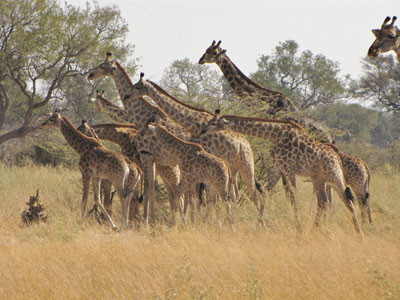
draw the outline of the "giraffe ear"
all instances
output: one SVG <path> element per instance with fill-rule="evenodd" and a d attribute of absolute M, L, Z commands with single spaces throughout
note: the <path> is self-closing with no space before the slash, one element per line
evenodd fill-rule
<path fill-rule="evenodd" d="M 378 37 L 380 32 L 380 30 L 378 29 L 373 29 L 371 30 L 375 37 Z"/>

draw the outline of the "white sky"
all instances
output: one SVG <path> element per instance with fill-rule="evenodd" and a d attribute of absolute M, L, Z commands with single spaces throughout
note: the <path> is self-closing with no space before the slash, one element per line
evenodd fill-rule
<path fill-rule="evenodd" d="M 145 73 L 146 77 L 156 81 L 161 79 L 164 70 L 175 60 L 187 58 L 196 63 L 213 40 L 222 40 L 222 48 L 227 49 L 228 56 L 246 75 L 257 70 L 257 58 L 264 54 L 271 54 L 277 43 L 292 39 L 298 43 L 301 51 L 308 49 L 315 54 L 322 54 L 328 58 L 340 63 L 342 74 L 350 74 L 356 79 L 361 73 L 361 58 L 365 57 L 368 49 L 374 38 L 371 29 L 380 27 L 386 16 L 400 15 L 400 0 L 279 0 L 275 1 L 261 0 L 137 0 L 97 0 L 100 5 L 117 4 L 123 17 L 129 25 L 128 41 L 136 46 L 134 55 L 140 59 L 140 71 Z M 68 0 L 65 2 L 76 5 L 84 5 L 87 0 Z M 219 70 L 214 64 L 213 69 Z"/>

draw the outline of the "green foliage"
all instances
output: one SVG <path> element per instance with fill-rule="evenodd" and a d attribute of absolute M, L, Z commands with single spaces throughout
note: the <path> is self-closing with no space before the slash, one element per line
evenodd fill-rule
<path fill-rule="evenodd" d="M 315 55 L 309 50 L 304 51 L 298 54 L 298 44 L 292 40 L 288 40 L 276 46 L 272 55 L 262 55 L 258 60 L 258 69 L 255 73 L 251 75 L 251 78 L 260 84 L 272 90 L 280 90 L 287 96 L 294 100 L 302 109 L 306 109 L 321 103 L 327 104 L 331 104 L 345 97 L 346 85 L 346 80 L 339 78 L 340 69 L 338 63 L 327 58 L 321 54 Z"/>
<path fill-rule="evenodd" d="M 366 101 L 374 107 L 398 114 L 400 113 L 400 64 L 396 62 L 393 56 L 380 56 L 376 58 L 364 58 L 362 66 L 363 71 L 362 75 L 358 81 L 354 81 L 351 89 L 353 96 L 364 101 Z"/>
<path fill-rule="evenodd" d="M 35 130 L 34 121 L 36 116 L 42 115 L 48 103 L 65 106 L 67 101 L 74 102 L 76 112 L 85 111 L 86 107 L 85 101 L 93 92 L 94 87 L 87 84 L 85 88 L 83 83 L 90 69 L 101 61 L 107 51 L 111 51 L 121 61 L 127 60 L 126 64 L 133 70 L 136 62 L 131 58 L 134 46 L 124 43 L 128 28 L 116 6 L 100 7 L 97 3 L 87 4 L 85 8 L 79 8 L 53 0 L 10 0 L 0 2 L 0 71 L 0 132 L 7 122 L 13 129 L 0 136 L 0 143 L 13 138 L 23 137 L 28 133 Z"/>
<path fill-rule="evenodd" d="M 224 79 L 215 71 L 211 71 L 209 65 L 201 65 L 197 63 L 193 63 L 187 58 L 180 60 L 175 60 L 169 67 L 164 70 L 164 73 L 160 83 L 164 87 L 173 95 L 182 101 L 201 107 L 217 108 L 220 100 L 224 97 L 223 88 L 223 83 Z"/>

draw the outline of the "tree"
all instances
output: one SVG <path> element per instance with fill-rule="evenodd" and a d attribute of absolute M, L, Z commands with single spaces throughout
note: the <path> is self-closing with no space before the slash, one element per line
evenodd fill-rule
<path fill-rule="evenodd" d="M 275 47 L 272 55 L 263 55 L 257 60 L 258 64 L 258 70 L 250 76 L 253 80 L 266 87 L 273 90 L 279 90 L 292 99 L 303 109 L 306 109 L 321 103 L 326 104 L 331 104 L 345 97 L 346 87 L 346 80 L 339 79 L 339 64 L 331 60 L 320 54 L 315 55 L 309 50 L 304 51 L 298 55 L 298 44 L 292 40 L 288 40 Z"/>
<path fill-rule="evenodd" d="M 224 96 L 223 78 L 216 72 L 210 70 L 209 66 L 191 62 L 187 57 L 181 60 L 176 60 L 165 70 L 162 78 L 160 84 L 180 100 L 202 107 L 206 106 L 217 107 L 219 102 Z"/>
<path fill-rule="evenodd" d="M 82 89 L 82 82 L 91 68 L 99 63 L 99 58 L 103 58 L 106 51 L 111 51 L 122 60 L 128 59 L 132 55 L 133 46 L 125 43 L 125 37 L 128 30 L 126 23 L 120 16 L 120 12 L 115 6 L 99 7 L 96 3 L 92 6 L 88 2 L 85 8 L 78 8 L 67 4 L 61 5 L 55 0 L 9 0 L 0 2 L 0 144 L 11 139 L 23 137 L 38 128 L 34 124 L 35 118 L 41 116 L 49 102 L 67 104 L 66 100 L 74 93 L 79 97 L 87 97 L 90 92 L 89 84 L 86 90 Z M 5 124 L 12 128 L 7 132 L 3 133 Z M 74 85 L 75 80 L 79 80 L 80 84 Z"/>
<path fill-rule="evenodd" d="M 384 110 L 388 112 L 392 112 L 396 114 L 400 114 L 400 64 L 396 62 L 392 55 L 382 56 L 374 58 L 367 57 L 363 59 L 362 69 L 363 69 L 361 78 L 353 83 L 351 90 L 354 97 L 370 102 L 373 106 Z"/>

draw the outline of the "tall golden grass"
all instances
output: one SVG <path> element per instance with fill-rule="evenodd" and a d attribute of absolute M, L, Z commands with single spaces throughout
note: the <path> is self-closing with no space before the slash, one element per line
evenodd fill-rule
<path fill-rule="evenodd" d="M 298 196 L 302 221 L 305 229 L 301 236 L 294 231 L 292 208 L 286 200 L 282 188 L 278 187 L 271 200 L 267 198 L 267 229 L 263 230 L 257 225 L 255 208 L 248 202 L 235 209 L 236 227 L 234 232 L 226 225 L 218 226 L 215 217 L 207 221 L 197 220 L 197 225 L 169 227 L 162 222 L 162 214 L 158 213 L 159 223 L 153 228 L 115 232 L 88 219 L 83 220 L 80 216 L 81 185 L 79 172 L 61 168 L 27 167 L 21 168 L 0 166 L 0 299 L 400 299 L 400 174 L 372 174 L 371 196 L 374 225 L 364 225 L 365 238 L 362 242 L 355 232 L 343 203 L 336 197 L 334 208 L 329 214 L 327 225 L 319 230 L 312 230 L 312 223 L 317 205 L 309 182 L 298 179 Z M 47 222 L 21 228 L 20 214 L 29 198 L 40 187 L 40 197 L 49 217 Z M 118 200 L 115 200 L 114 216 L 119 223 Z M 166 209 L 164 203 L 158 203 L 157 210 Z"/>

